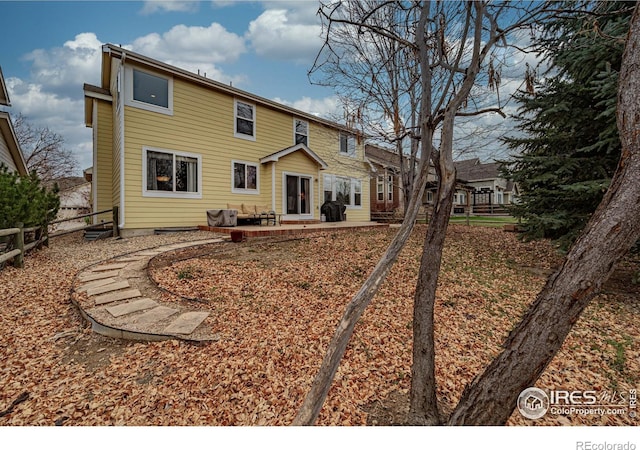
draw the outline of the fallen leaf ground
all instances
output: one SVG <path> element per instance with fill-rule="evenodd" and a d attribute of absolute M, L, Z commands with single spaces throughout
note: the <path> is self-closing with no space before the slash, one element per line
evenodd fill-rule
<path fill-rule="evenodd" d="M 221 335 L 219 341 L 205 344 L 170 341 L 155 343 L 135 343 L 103 338 L 90 332 L 68 300 L 74 275 L 100 251 L 113 256 L 145 243 L 144 238 L 88 244 L 71 237 L 29 257 L 24 271 L 6 267 L 0 274 L 0 354 L 4 362 L 0 368 L 0 411 L 5 411 L 25 392 L 29 396 L 0 418 L 0 425 L 289 425 L 312 380 L 341 313 L 391 239 L 394 231 L 376 231 L 310 235 L 288 240 L 253 240 L 240 244 L 219 244 L 157 257 L 149 270 L 161 287 L 177 296 L 190 298 L 213 312 L 205 324 Z M 501 343 L 561 259 L 547 243 L 520 243 L 514 235 L 490 228 L 451 226 L 448 234 L 436 308 L 437 370 L 439 396 L 444 413 L 452 409 L 466 384 L 499 352 Z M 390 276 L 358 324 L 320 417 L 320 425 L 401 424 L 410 380 L 412 295 L 425 226 L 418 226 Z M 639 261 L 628 259 L 580 319 L 561 350 L 536 385 L 543 388 L 625 393 L 637 386 L 640 373 L 640 289 L 630 281 Z M 515 425 L 611 424 L 638 425 L 629 415 L 551 415 L 535 421 L 524 420 L 516 411 L 508 423 Z"/>

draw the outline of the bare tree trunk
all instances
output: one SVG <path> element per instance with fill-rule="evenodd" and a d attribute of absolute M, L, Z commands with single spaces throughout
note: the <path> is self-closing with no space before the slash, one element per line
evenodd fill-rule
<path fill-rule="evenodd" d="M 441 423 L 436 394 L 435 361 L 434 316 L 435 296 L 441 264 L 443 248 L 455 191 L 455 171 L 452 160 L 448 161 L 445 154 L 437 169 L 438 179 L 437 201 L 432 218 L 429 223 L 424 244 L 414 301 L 413 334 L 413 362 L 411 370 L 410 408 L 408 420 L 409 425 L 437 425 Z"/>
<path fill-rule="evenodd" d="M 640 236 L 640 182 L 640 105 L 637 100 L 637 94 L 640 90 L 640 77 L 637 69 L 640 65 L 640 10 L 637 6 L 632 21 L 621 68 L 618 96 L 618 123 L 622 144 L 622 156 L 608 192 L 577 241 L 570 250 L 562 266 L 549 280 L 518 326 L 513 330 L 504 345 L 504 351 L 492 361 L 485 371 L 468 386 L 449 421 L 449 425 L 498 425 L 506 422 L 516 406 L 517 397 L 523 389 L 532 386 L 559 350 L 573 325 L 610 275 L 618 262 Z"/>
<path fill-rule="evenodd" d="M 408 213 L 405 217 L 403 223 L 385 253 L 363 285 L 347 306 L 324 356 L 321 366 L 304 401 L 294 420 L 292 425 L 313 425 L 319 414 L 329 389 L 357 322 L 375 295 L 393 266 L 400 252 L 411 235 L 420 205 L 419 201 L 425 188 L 429 162 L 422 162 L 420 168 L 420 175 L 415 184 Z"/>
<path fill-rule="evenodd" d="M 434 326 L 434 312 L 437 284 L 446 234 L 455 191 L 456 173 L 452 158 L 454 128 L 456 113 L 468 95 L 475 82 L 480 66 L 481 53 L 480 48 L 484 6 L 476 2 L 473 6 L 476 12 L 473 28 L 474 38 L 472 62 L 467 71 L 467 75 L 457 95 L 453 97 L 447 105 L 442 123 L 440 150 L 435 153 L 434 164 L 437 170 L 438 182 L 437 202 L 429 224 L 422 254 L 421 263 L 414 301 L 412 377 L 411 381 L 409 423 L 413 425 L 435 425 L 440 423 L 436 392 Z"/>

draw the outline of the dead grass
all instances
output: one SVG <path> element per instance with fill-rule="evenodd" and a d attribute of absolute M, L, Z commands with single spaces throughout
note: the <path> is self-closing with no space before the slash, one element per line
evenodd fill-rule
<path fill-rule="evenodd" d="M 214 332 L 221 333 L 220 341 L 203 345 L 172 341 L 157 343 L 123 343 L 99 337 L 88 331 L 67 299 L 72 278 L 82 265 L 72 256 L 66 263 L 63 253 L 93 255 L 98 247 L 74 242 L 64 248 L 44 250 L 27 259 L 26 270 L 7 269 L 0 273 L 0 298 L 2 302 L 0 354 L 5 362 L 0 369 L 0 411 L 26 391 L 30 396 L 0 420 L 0 425 L 51 425 L 57 422 L 72 425 L 289 425 L 309 386 L 344 307 L 374 265 L 392 236 L 390 231 L 314 235 L 280 242 L 258 241 L 200 249 L 196 259 L 184 252 L 154 261 L 153 277 L 165 288 L 185 297 L 197 298 L 212 310 Z M 519 243 L 513 234 L 491 229 L 452 226 L 448 236 L 436 308 L 438 385 L 443 412 L 449 411 L 460 397 L 463 387 L 500 351 L 500 343 L 544 283 L 544 275 L 560 261 L 546 243 Z M 424 226 L 418 228 L 385 284 L 359 323 L 318 422 L 327 425 L 385 424 L 400 422 L 410 381 L 412 295 Z M 624 287 L 624 277 L 591 304 L 537 385 L 547 389 L 572 389 L 625 392 L 636 386 L 640 372 L 638 291 Z M 535 424 L 638 424 L 628 416 L 548 416 Z M 509 424 L 529 424 L 515 412 Z M 128 249 L 136 246 L 133 239 L 120 245 Z"/>

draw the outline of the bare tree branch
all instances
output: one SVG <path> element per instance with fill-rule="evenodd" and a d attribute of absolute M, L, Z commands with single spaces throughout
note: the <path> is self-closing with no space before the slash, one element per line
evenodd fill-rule
<path fill-rule="evenodd" d="M 35 128 L 24 115 L 20 114 L 14 120 L 14 125 L 16 136 L 24 155 L 26 164 L 29 172 L 35 171 L 42 182 L 46 183 L 72 174 L 78 169 L 78 163 L 72 152 L 64 147 L 64 141 L 63 137 L 47 128 Z"/>

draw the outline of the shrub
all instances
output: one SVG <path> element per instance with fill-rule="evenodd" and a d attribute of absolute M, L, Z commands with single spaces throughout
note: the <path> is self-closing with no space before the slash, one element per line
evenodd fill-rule
<path fill-rule="evenodd" d="M 0 165 L 0 211 L 0 229 L 16 227 L 18 223 L 23 223 L 25 227 L 44 226 L 56 216 L 60 204 L 57 185 L 52 191 L 47 191 L 45 187 L 41 185 L 38 176 L 33 172 L 27 176 L 21 176 L 16 173 L 10 172 L 5 165 Z"/>

